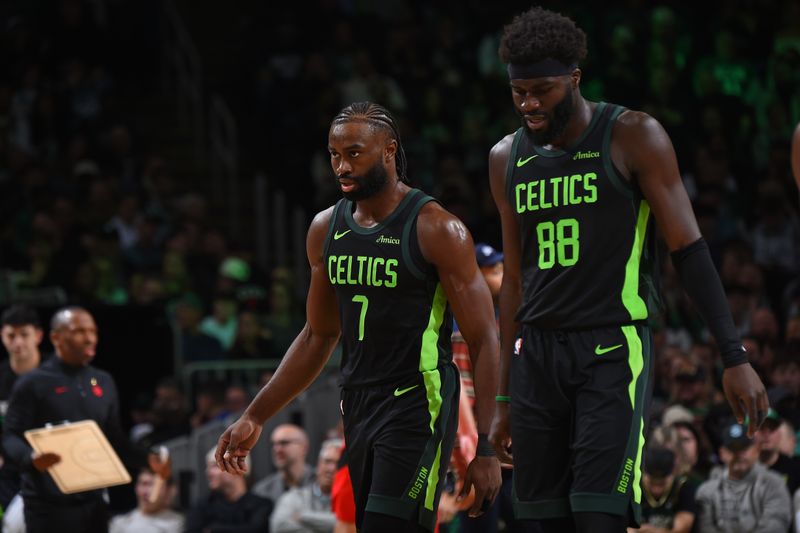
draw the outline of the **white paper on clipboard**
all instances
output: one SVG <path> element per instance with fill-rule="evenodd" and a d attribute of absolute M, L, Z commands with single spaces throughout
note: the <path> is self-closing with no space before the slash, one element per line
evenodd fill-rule
<path fill-rule="evenodd" d="M 23 435 L 35 451 L 40 453 L 49 452 L 58 453 L 62 460 L 47 470 L 60 490 L 67 494 L 99 489 L 131 482 L 131 477 L 94 419 L 75 422 L 26 431 Z"/>

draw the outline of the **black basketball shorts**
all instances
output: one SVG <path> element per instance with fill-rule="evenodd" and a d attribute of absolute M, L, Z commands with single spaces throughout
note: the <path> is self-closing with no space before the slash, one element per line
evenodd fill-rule
<path fill-rule="evenodd" d="M 356 507 L 356 525 L 360 528 L 365 512 L 382 513 L 415 522 L 432 531 L 435 527 L 439 498 L 448 467 L 457 428 L 460 385 L 458 371 L 451 362 L 432 371 L 419 373 L 410 380 L 385 386 L 342 390 L 342 409 L 349 466 Z"/>
<path fill-rule="evenodd" d="M 520 353 L 512 355 L 510 392 L 511 398 L 510 414 L 514 461 L 514 509 L 518 519 L 545 519 L 569 516 L 572 512 L 599 512 L 629 516 L 631 524 L 638 524 L 641 514 L 641 465 L 652 378 L 652 337 L 648 328 L 639 324 L 579 331 L 544 331 L 523 325 Z"/>

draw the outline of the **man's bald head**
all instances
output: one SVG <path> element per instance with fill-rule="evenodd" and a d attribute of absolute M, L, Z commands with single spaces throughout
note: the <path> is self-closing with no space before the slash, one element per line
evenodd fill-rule
<path fill-rule="evenodd" d="M 51 319 L 50 326 L 51 331 L 56 331 L 64 328 L 69 327 L 76 313 L 80 313 L 89 314 L 87 310 L 78 306 L 69 306 L 57 310 Z"/>
<path fill-rule="evenodd" d="M 94 357 L 97 343 L 97 326 L 91 314 L 82 307 L 66 307 L 56 311 L 51 320 L 51 327 L 50 338 L 58 357 L 67 364 L 71 366 L 84 366 L 89 364 Z"/>
<path fill-rule="evenodd" d="M 293 424 L 283 424 L 278 426 L 272 431 L 271 438 L 272 454 L 273 462 L 278 470 L 283 470 L 305 464 L 309 446 L 308 438 L 304 430 L 298 426 Z"/>

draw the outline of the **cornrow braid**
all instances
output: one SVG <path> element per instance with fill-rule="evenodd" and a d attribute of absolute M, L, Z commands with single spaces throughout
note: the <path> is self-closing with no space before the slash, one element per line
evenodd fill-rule
<path fill-rule="evenodd" d="M 407 160 L 401 140 L 400 134 L 395 119 L 387 109 L 380 105 L 370 102 L 356 102 L 342 109 L 338 115 L 332 120 L 332 125 L 355 121 L 365 122 L 383 128 L 388 129 L 398 146 L 396 154 L 396 168 L 399 179 L 404 183 L 411 184 L 407 174 Z"/>

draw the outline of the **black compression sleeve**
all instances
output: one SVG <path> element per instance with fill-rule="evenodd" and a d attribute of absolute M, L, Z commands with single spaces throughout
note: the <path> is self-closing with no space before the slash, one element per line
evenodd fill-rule
<path fill-rule="evenodd" d="M 707 243 L 701 238 L 691 244 L 671 253 L 672 260 L 684 288 L 706 322 L 719 347 L 724 366 L 727 368 L 740 365 L 748 362 L 747 355 L 742 345 L 740 337 L 735 327 L 720 279 L 712 261 Z"/>

